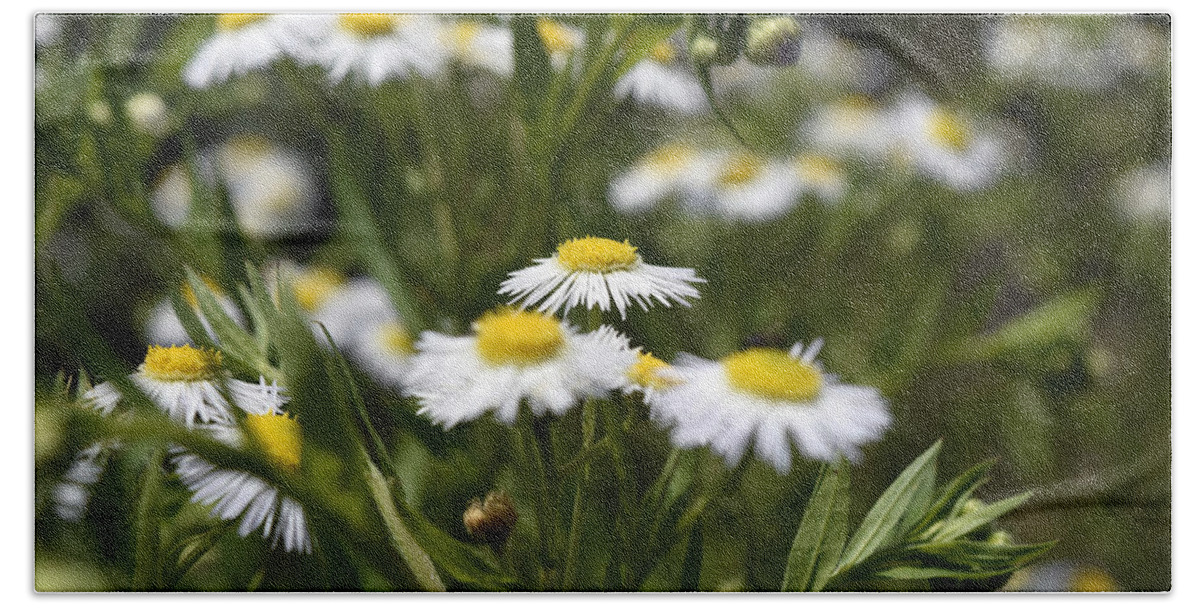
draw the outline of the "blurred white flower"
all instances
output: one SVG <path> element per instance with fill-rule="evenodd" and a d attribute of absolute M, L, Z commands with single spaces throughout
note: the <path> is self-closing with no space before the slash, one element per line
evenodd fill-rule
<path fill-rule="evenodd" d="M 492 25 L 466 19 L 452 19 L 442 25 L 439 34 L 439 42 L 448 48 L 455 59 L 464 64 L 484 69 L 502 77 L 511 77 L 514 67 L 512 32 L 506 27 Z"/>
<path fill-rule="evenodd" d="M 138 130 L 149 135 L 158 136 L 166 135 L 170 122 L 167 106 L 161 97 L 154 93 L 148 92 L 142 92 L 129 97 L 125 103 L 125 114 L 132 125 Z"/>
<path fill-rule="evenodd" d="M 53 501 L 55 512 L 60 518 L 69 521 L 79 521 L 86 511 L 92 492 L 92 487 L 99 479 L 104 470 L 105 446 L 101 443 L 94 443 L 87 448 L 78 452 L 67 471 L 55 486 L 53 492 Z"/>
<path fill-rule="evenodd" d="M 1009 154 L 1002 140 L 977 122 L 956 111 L 938 104 L 921 94 L 910 93 L 900 97 L 889 109 L 887 120 L 893 132 L 894 153 L 903 164 L 912 166 L 920 173 L 957 190 L 974 191 L 991 185 L 1007 169 Z"/>
<path fill-rule="evenodd" d="M 582 334 L 570 325 L 536 312 L 503 309 L 484 315 L 473 324 L 474 336 L 455 337 L 433 332 L 424 332 L 417 343 L 405 384 L 405 393 L 420 400 L 419 412 L 447 428 L 492 412 L 499 421 L 511 425 L 516 421 L 519 406 L 524 402 L 535 415 L 565 413 L 586 397 L 602 396 L 625 385 L 627 371 L 636 360 L 636 352 L 629 348 L 628 339 L 606 325 L 594 332 Z"/>
<path fill-rule="evenodd" d="M 1003 79 L 1026 82 L 1052 88 L 1092 91 L 1114 86 L 1124 74 L 1165 71 L 1169 63 L 1169 34 L 1130 16 L 1087 15 L 1083 16 L 1018 16 L 992 20 L 985 36 L 985 55 L 991 68 Z"/>
<path fill-rule="evenodd" d="M 892 422 L 886 401 L 875 388 L 841 383 L 835 375 L 825 373 L 815 358 L 821 346 L 819 341 L 805 349 L 799 342 L 789 352 L 775 349 L 755 348 L 735 353 L 715 362 L 683 353 L 669 370 L 674 384 L 647 396 L 653 417 L 670 425 L 673 444 L 685 448 L 707 445 L 733 468 L 753 443 L 754 453 L 782 474 L 792 466 L 792 443 L 805 458 L 832 462 L 842 455 L 856 459 L 861 445 L 879 439 Z"/>
<path fill-rule="evenodd" d="M 238 135 L 216 148 L 202 151 L 195 162 L 198 176 L 211 189 L 219 183 L 225 188 L 239 228 L 246 235 L 257 238 L 275 238 L 307 233 L 316 229 L 319 200 L 315 179 L 308 163 L 296 152 L 278 147 L 260 135 Z M 163 171 L 150 194 L 151 210 L 160 221 L 174 228 L 182 228 L 187 222 L 193 198 L 192 184 L 185 167 L 177 163 Z"/>
<path fill-rule="evenodd" d="M 295 41 L 283 43 L 284 51 L 300 63 L 323 66 L 328 72 L 330 82 L 336 84 L 355 74 L 373 87 L 389 79 L 404 79 L 416 75 L 431 78 L 443 72 L 450 55 L 450 49 L 438 39 L 442 30 L 438 17 L 430 15 L 384 13 L 346 13 L 315 16 L 296 26 Z"/>
<path fill-rule="evenodd" d="M 1171 176 L 1169 167 L 1165 164 L 1151 164 L 1137 167 L 1120 176 L 1113 191 L 1113 196 L 1119 209 L 1123 210 L 1129 217 L 1146 219 L 1169 218 L 1171 214 Z"/>
<path fill-rule="evenodd" d="M 299 503 L 279 489 L 258 477 L 245 472 L 220 468 L 195 455 L 178 450 L 173 460 L 176 472 L 182 483 L 193 493 L 191 502 L 212 506 L 212 514 L 220 519 L 231 521 L 240 519 L 238 534 L 244 537 L 261 528 L 264 538 L 272 538 L 272 548 L 280 544 L 286 552 L 311 553 L 312 546 L 304 509 Z M 301 466 L 302 438 L 299 424 L 277 407 L 249 409 L 240 424 L 209 425 L 203 429 L 213 435 L 215 439 L 236 448 L 245 447 L 247 443 L 257 446 L 274 466 L 293 473 Z"/>
<path fill-rule="evenodd" d="M 56 43 L 61 39 L 63 27 L 63 15 L 44 13 L 40 13 L 35 16 L 34 31 L 36 47 L 48 46 Z"/>
<path fill-rule="evenodd" d="M 828 205 L 835 203 L 843 197 L 848 186 L 848 180 L 844 170 L 838 162 L 826 156 L 811 154 L 802 154 L 793 160 L 791 167 L 795 172 L 799 183 L 799 189 L 801 193 L 811 193 Z"/>
<path fill-rule="evenodd" d="M 860 95 L 850 95 L 832 103 L 818 106 L 810 119 L 804 122 L 800 132 L 801 139 L 815 150 L 841 157 L 854 159 L 863 162 L 879 162 L 885 158 L 893 144 L 892 133 L 887 127 L 883 111 L 868 98 Z"/>
<path fill-rule="evenodd" d="M 287 38 L 292 32 L 288 21 L 305 18 L 298 15 L 270 15 L 263 13 L 224 13 L 216 16 L 216 32 L 203 42 L 183 69 L 182 77 L 185 83 L 192 88 L 204 88 L 267 66 L 282 56 L 281 38 Z"/>
<path fill-rule="evenodd" d="M 694 183 L 687 190 L 684 200 L 686 206 L 697 212 L 715 214 L 732 220 L 765 221 L 779 218 L 796 205 L 801 189 L 801 183 L 798 175 L 784 160 L 763 157 L 749 152 L 723 153 L 714 169 L 704 181 Z"/>
<path fill-rule="evenodd" d="M 691 184 L 703 180 L 711 167 L 718 160 L 710 153 L 703 152 L 688 144 L 670 143 L 658 147 L 645 155 L 630 169 L 614 177 L 609 187 L 608 196 L 610 202 L 618 211 L 635 212 L 646 210 L 664 199 L 683 194 Z"/>
<path fill-rule="evenodd" d="M 534 260 L 534 265 L 512 272 L 501 285 L 498 294 L 512 296 L 511 304 L 519 302 L 522 308 L 537 305 L 538 311 L 563 314 L 579 305 L 589 309 L 597 307 L 604 312 L 615 306 L 623 320 L 630 302 L 636 302 L 645 311 L 655 299 L 668 308 L 674 302 L 690 307 L 689 298 L 699 298 L 699 291 L 691 284 L 705 282 L 693 269 L 659 266 L 646 264 L 634 246 L 606 238 L 588 237 L 569 240 L 559 245 L 554 256 Z"/>
<path fill-rule="evenodd" d="M 615 83 L 614 98 L 621 99 L 631 96 L 637 102 L 688 115 L 696 115 L 706 112 L 709 105 L 704 90 L 694 71 L 672 42 L 663 40 L 653 48 L 649 56 L 635 65 Z"/>
<path fill-rule="evenodd" d="M 580 29 L 546 17 L 539 17 L 536 23 L 536 29 L 541 40 L 550 57 L 552 66 L 557 70 L 563 69 L 567 64 L 570 57 L 585 41 L 584 32 Z"/>

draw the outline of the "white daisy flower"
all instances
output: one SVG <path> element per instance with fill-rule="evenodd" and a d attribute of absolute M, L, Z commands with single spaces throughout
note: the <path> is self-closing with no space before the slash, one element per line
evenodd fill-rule
<path fill-rule="evenodd" d="M 396 319 L 390 298 L 382 285 L 372 279 L 360 278 L 343 281 L 340 276 L 325 269 L 316 268 L 300 273 L 293 284 L 298 296 L 304 292 L 306 301 L 318 299 L 319 303 L 311 310 L 310 319 L 325 326 L 338 349 L 353 353 L 358 346 L 379 324 Z M 318 341 L 324 344 L 326 340 L 320 328 L 316 328 Z M 330 283 L 335 283 L 326 295 L 319 292 Z"/>
<path fill-rule="evenodd" d="M 180 451 L 173 460 L 177 474 L 184 485 L 193 493 L 192 502 L 210 506 L 215 517 L 229 521 L 240 519 L 238 534 L 245 537 L 261 528 L 263 538 L 272 538 L 272 547 L 282 544 L 283 549 L 290 552 L 311 553 L 312 547 L 304 510 L 299 503 L 259 477 L 240 471 L 219 468 L 198 456 Z M 276 408 L 264 411 L 250 411 L 239 427 L 232 425 L 212 425 L 206 428 L 216 439 L 236 448 L 244 447 L 247 439 L 263 451 L 270 462 L 281 469 L 294 472 L 300 467 L 302 439 L 299 423 Z"/>
<path fill-rule="evenodd" d="M 97 442 L 77 454 L 62 479 L 55 486 L 53 492 L 53 501 L 55 512 L 60 518 L 69 521 L 78 521 L 84 514 L 91 496 L 91 488 L 99 479 L 104 470 L 105 445 Z"/>
<path fill-rule="evenodd" d="M 536 305 L 541 312 L 566 312 L 580 305 L 606 311 L 614 304 L 623 320 L 630 300 L 646 311 L 654 298 L 667 308 L 674 302 L 691 307 L 686 298 L 699 298 L 699 291 L 691 284 L 706 282 L 693 269 L 650 265 L 645 263 L 635 247 L 627 243 L 604 238 L 589 237 L 569 240 L 559 245 L 554 256 L 534 260 L 534 265 L 512 272 L 500 287 L 499 294 L 512 296 L 510 304 L 519 303 L 524 308 Z"/>
<path fill-rule="evenodd" d="M 382 13 L 347 13 L 316 16 L 299 28 L 296 43 L 284 45 L 285 51 L 302 64 L 320 65 L 328 69 L 330 82 L 337 84 L 353 74 L 362 78 L 372 87 L 392 78 L 404 79 L 416 75 L 431 78 L 442 73 L 449 57 L 449 49 L 438 40 L 440 29 L 436 16 Z"/>
<path fill-rule="evenodd" d="M 542 17 L 537 19 L 536 30 L 542 42 L 550 57 L 552 67 L 557 70 L 564 69 L 571 55 L 585 43 L 585 33 L 580 29 L 549 18 Z"/>
<path fill-rule="evenodd" d="M 164 298 L 155 305 L 146 324 L 147 342 L 155 344 L 193 344 L 177 315 L 170 298 Z M 245 327 L 245 319 L 236 302 L 222 291 L 220 287 L 206 278 L 205 281 L 216 296 L 224 312 L 241 327 Z M 199 304 L 191 287 L 185 283 L 182 288 L 184 299 L 195 313 L 209 338 L 216 341 L 216 336 L 209 323 L 199 308 Z"/>
<path fill-rule="evenodd" d="M 799 181 L 799 190 L 804 193 L 811 193 L 827 204 L 835 203 L 843 197 L 848 186 L 848 180 L 845 172 L 839 163 L 826 156 L 814 154 L 803 154 L 794 159 L 791 166 Z"/>
<path fill-rule="evenodd" d="M 473 324 L 474 336 L 454 337 L 432 332 L 424 332 L 417 343 L 405 384 L 405 393 L 420 400 L 419 412 L 447 428 L 479 417 L 490 411 L 500 422 L 514 424 L 521 403 L 525 402 L 535 415 L 564 413 L 584 398 L 604 395 L 624 386 L 627 371 L 635 361 L 636 352 L 629 348 L 628 339 L 607 325 L 594 332 L 581 334 L 573 327 L 550 316 L 528 311 L 504 309 L 484 315 Z"/>
<path fill-rule="evenodd" d="M 270 15 L 263 13 L 227 13 L 216 16 L 216 32 L 203 42 L 183 69 L 183 81 L 192 88 L 206 88 L 237 76 L 268 66 L 283 54 L 278 39 L 288 33 L 287 20 L 296 17 L 285 15 Z"/>
<path fill-rule="evenodd" d="M 878 162 L 884 160 L 893 146 L 892 131 L 887 125 L 883 112 L 868 98 L 858 95 L 850 95 L 836 102 L 818 107 L 811 118 L 803 124 L 800 135 L 806 144 L 821 152 L 865 162 Z"/>
<path fill-rule="evenodd" d="M 511 31 L 507 28 L 464 19 L 452 21 L 443 26 L 439 34 L 439 42 L 449 49 L 455 59 L 464 64 L 484 69 L 502 77 L 508 77 L 512 75 L 514 67 L 513 38 Z"/>
<path fill-rule="evenodd" d="M 318 228 L 317 213 L 320 202 L 315 179 L 310 166 L 298 152 L 278 147 L 261 135 L 238 135 L 216 148 L 203 150 L 196 159 L 197 178 L 211 188 L 223 185 L 239 229 L 247 235 L 256 238 L 274 238 L 307 233 Z M 175 164 L 164 170 L 152 189 L 150 197 L 151 209 L 157 219 L 172 228 L 183 228 L 188 222 L 194 194 L 188 171 L 182 164 Z"/>
<path fill-rule="evenodd" d="M 155 404 L 172 419 L 190 428 L 195 425 L 229 423 L 233 421 L 231 406 L 222 394 L 222 384 L 236 404 L 243 409 L 254 410 L 272 407 L 283 402 L 275 385 L 266 385 L 262 379 L 256 384 L 234 379 L 222 368 L 221 353 L 212 350 L 195 348 L 187 345 L 173 346 L 154 346 L 149 347 L 144 361 L 130 378 L 145 394 Z M 111 414 L 122 400 L 122 395 L 111 382 L 105 382 L 89 390 L 84 396 L 85 401 L 104 415 Z"/>
<path fill-rule="evenodd" d="M 664 199 L 683 194 L 694 183 L 705 180 L 718 161 L 711 153 L 703 152 L 690 145 L 679 143 L 670 143 L 661 146 L 643 156 L 633 167 L 615 177 L 610 184 L 608 194 L 609 202 L 620 212 L 636 212 L 646 210 Z"/>
<path fill-rule="evenodd" d="M 619 100 L 631 96 L 637 102 L 688 115 L 697 115 L 705 112 L 708 107 L 707 96 L 698 78 L 690 66 L 680 58 L 680 52 L 668 41 L 662 41 L 653 48 L 648 58 L 639 62 L 617 81 L 614 88 L 614 97 Z"/>
<path fill-rule="evenodd" d="M 734 220 L 766 221 L 778 218 L 796 205 L 800 191 L 800 184 L 797 174 L 783 160 L 763 157 L 750 153 L 734 153 L 724 155 L 715 170 L 705 182 L 698 183 L 686 194 L 685 203 L 695 211 L 717 214 Z"/>
<path fill-rule="evenodd" d="M 723 457 L 731 468 L 736 465 L 753 442 L 755 454 L 783 474 L 791 467 L 793 442 L 803 457 L 830 462 L 842 455 L 856 459 L 861 445 L 879 439 L 892 422 L 886 401 L 875 388 L 841 383 L 835 375 L 825 373 L 815 358 L 822 344 L 818 341 L 805 349 L 798 343 L 789 351 L 756 347 L 713 361 L 682 354 L 671 369 L 680 382 L 666 390 L 656 391 L 648 401 L 654 417 L 671 425 L 672 442 L 684 448 L 706 445 Z"/>
<path fill-rule="evenodd" d="M 648 351 L 643 351 L 639 348 L 637 352 L 637 357 L 633 364 L 626 371 L 625 384 L 621 387 L 624 394 L 643 393 L 647 399 L 652 398 L 655 392 L 668 389 L 678 383 L 680 379 L 674 372 L 671 366 Z"/>
<path fill-rule="evenodd" d="M 1134 168 L 1119 177 L 1112 192 L 1113 197 L 1119 209 L 1126 213 L 1128 217 L 1146 219 L 1169 218 L 1171 214 L 1171 176 L 1169 166 L 1163 164 L 1145 165 Z"/>
<path fill-rule="evenodd" d="M 920 94 L 911 94 L 901 97 L 889 112 L 897 154 L 902 162 L 911 165 L 920 173 L 959 191 L 975 191 L 990 185 L 1005 171 L 1008 154 L 1001 140 L 960 115 Z"/>

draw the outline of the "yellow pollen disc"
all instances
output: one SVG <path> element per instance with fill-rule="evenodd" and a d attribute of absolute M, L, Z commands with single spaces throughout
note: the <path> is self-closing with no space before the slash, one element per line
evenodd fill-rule
<path fill-rule="evenodd" d="M 414 353 L 414 342 L 412 336 L 403 325 L 395 321 L 390 321 L 383 324 L 379 330 L 380 334 L 379 337 L 382 344 L 389 353 L 396 355 L 406 356 Z"/>
<path fill-rule="evenodd" d="M 339 273 L 328 268 L 316 267 L 300 271 L 294 279 L 293 288 L 298 303 L 307 311 L 313 312 L 331 295 L 344 284 L 345 278 Z"/>
<path fill-rule="evenodd" d="M 568 240 L 557 247 L 557 259 L 563 266 L 572 271 L 594 272 L 603 273 L 632 268 L 639 260 L 636 247 L 630 245 L 628 241 L 620 242 L 610 239 L 589 236 L 583 238 Z"/>
<path fill-rule="evenodd" d="M 222 358 L 218 350 L 198 349 L 188 345 L 176 346 L 163 346 L 153 345 L 148 348 L 141 370 L 144 375 L 155 380 L 170 382 L 192 381 L 217 378 L 221 372 Z"/>
<path fill-rule="evenodd" d="M 268 15 L 264 13 L 225 13 L 217 16 L 217 24 L 220 29 L 229 30 L 235 30 L 265 19 Z"/>
<path fill-rule="evenodd" d="M 954 115 L 940 108 L 934 110 L 928 120 L 926 127 L 929 137 L 939 144 L 954 151 L 962 151 L 966 149 L 970 141 L 970 133 L 964 122 Z"/>
<path fill-rule="evenodd" d="M 536 25 L 537 31 L 547 51 L 551 53 L 563 53 L 572 51 L 576 43 L 574 35 L 568 27 L 551 19 L 539 18 Z"/>
<path fill-rule="evenodd" d="M 756 178 L 762 170 L 762 160 L 756 156 L 745 154 L 741 154 L 728 161 L 718 177 L 718 181 L 727 186 L 736 186 L 745 184 Z"/>
<path fill-rule="evenodd" d="M 255 442 L 266 454 L 269 460 L 278 467 L 293 471 L 299 469 L 301 453 L 301 430 L 299 424 L 289 416 L 270 413 L 258 415 L 248 415 L 244 420 L 245 427 Z"/>
<path fill-rule="evenodd" d="M 673 62 L 676 57 L 676 53 L 674 47 L 666 41 L 662 41 L 653 47 L 650 52 L 650 56 L 654 61 L 665 64 Z"/>
<path fill-rule="evenodd" d="M 461 51 L 466 51 L 473 40 L 475 39 L 482 28 L 481 24 L 469 21 L 457 22 L 447 31 L 445 35 L 449 43 L 457 48 Z"/>
<path fill-rule="evenodd" d="M 382 13 L 348 13 L 339 15 L 339 25 L 344 29 L 364 38 L 369 38 L 384 35 L 392 32 L 399 23 L 399 15 Z"/>
<path fill-rule="evenodd" d="M 827 157 L 814 155 L 803 155 L 796 160 L 796 169 L 802 177 L 813 182 L 824 183 L 835 181 L 840 177 L 841 169 L 836 163 Z"/>
<path fill-rule="evenodd" d="M 498 365 L 524 365 L 536 363 L 550 359 L 562 349 L 565 343 L 563 332 L 558 321 L 550 316 L 535 312 L 510 309 L 502 309 L 483 315 L 475 324 L 477 335 L 476 343 L 479 354 L 487 362 Z"/>
<path fill-rule="evenodd" d="M 1069 586 L 1069 590 L 1075 592 L 1116 592 L 1121 590 L 1115 580 L 1106 572 L 1096 568 L 1088 567 L 1073 573 Z"/>
<path fill-rule="evenodd" d="M 662 146 L 651 152 L 644 159 L 645 165 L 651 169 L 660 173 L 673 173 L 684 168 L 689 161 L 695 156 L 695 149 L 682 145 L 673 144 Z"/>
<path fill-rule="evenodd" d="M 721 360 L 730 383 L 735 388 L 764 398 L 793 401 L 807 401 L 816 397 L 822 386 L 822 375 L 815 367 L 792 357 L 785 351 L 767 348 L 752 348 L 728 356 Z"/>
<path fill-rule="evenodd" d="M 658 373 L 670 367 L 667 363 L 648 352 L 640 352 L 637 360 L 630 368 L 627 373 L 631 381 L 640 386 L 646 388 L 663 389 L 676 383 L 670 379 L 664 377 Z"/>

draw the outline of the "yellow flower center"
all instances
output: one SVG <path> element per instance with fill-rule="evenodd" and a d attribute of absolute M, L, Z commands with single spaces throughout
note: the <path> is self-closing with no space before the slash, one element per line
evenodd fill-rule
<path fill-rule="evenodd" d="M 683 145 L 673 144 L 662 146 L 651 152 L 644 159 L 645 166 L 659 173 L 669 174 L 683 169 L 696 153 L 694 149 Z"/>
<path fill-rule="evenodd" d="M 494 312 L 489 312 L 476 321 L 477 343 L 478 352 L 485 361 L 497 365 L 527 365 L 544 361 L 556 355 L 565 345 L 563 331 L 558 321 L 550 316 L 535 312 L 512 309 L 504 309 Z"/>
<path fill-rule="evenodd" d="M 244 422 L 247 430 L 255 442 L 265 453 L 270 461 L 277 466 L 293 472 L 299 468 L 301 453 L 301 431 L 299 423 L 289 416 L 270 413 L 258 415 L 248 415 Z"/>
<path fill-rule="evenodd" d="M 676 383 L 668 378 L 662 376 L 659 372 L 671 367 L 666 362 L 656 357 L 651 352 L 640 352 L 637 361 L 628 370 L 627 375 L 632 382 L 644 388 L 663 389 Z"/>
<path fill-rule="evenodd" d="M 344 284 L 345 278 L 339 273 L 331 269 L 320 267 L 301 270 L 294 279 L 293 287 L 296 298 L 301 307 L 310 312 L 314 312 L 325 300 Z"/>
<path fill-rule="evenodd" d="M 174 346 L 165 346 L 151 345 L 148 350 L 140 371 L 146 376 L 157 381 L 172 382 L 193 381 L 217 378 L 221 372 L 222 360 L 221 353 L 215 350 L 199 349 L 188 345 Z"/>
<path fill-rule="evenodd" d="M 1096 568 L 1088 567 L 1080 570 L 1072 574 L 1069 586 L 1069 590 L 1075 592 L 1114 592 L 1121 591 L 1115 580 L 1106 572 Z"/>
<path fill-rule="evenodd" d="M 217 24 L 220 29 L 229 30 L 236 30 L 265 19 L 268 15 L 264 13 L 225 13 L 217 16 Z"/>
<path fill-rule="evenodd" d="M 676 53 L 674 47 L 666 41 L 662 41 L 655 45 L 650 52 L 650 56 L 654 61 L 665 64 L 673 62 L 676 58 Z"/>
<path fill-rule="evenodd" d="M 572 271 L 593 272 L 604 273 L 632 268 L 639 260 L 636 247 L 630 245 L 628 241 L 620 242 L 610 239 L 589 236 L 583 238 L 568 240 L 557 247 L 557 259 L 563 266 Z"/>
<path fill-rule="evenodd" d="M 382 13 L 347 13 L 339 15 L 339 25 L 344 29 L 363 38 L 370 38 L 392 33 L 399 24 L 401 15 Z"/>
<path fill-rule="evenodd" d="M 835 162 L 827 157 L 815 155 L 803 155 L 796 160 L 796 169 L 802 178 L 817 183 L 827 183 L 837 181 L 841 176 L 841 169 Z"/>
<path fill-rule="evenodd" d="M 414 353 L 414 343 L 412 335 L 408 332 L 404 325 L 396 321 L 387 321 L 379 329 L 379 338 L 381 343 L 386 351 L 392 354 L 400 356 L 406 356 Z"/>
<path fill-rule="evenodd" d="M 819 392 L 822 386 L 822 375 L 814 366 L 792 357 L 784 350 L 765 348 L 753 348 L 726 356 L 721 361 L 731 385 L 737 389 L 765 398 L 792 401 L 805 401 L 813 399 Z"/>
<path fill-rule="evenodd" d="M 756 178 L 762 170 L 762 160 L 755 156 L 747 154 L 741 154 L 728 161 L 722 169 L 717 181 L 726 186 L 737 186 L 746 184 Z"/>
<path fill-rule="evenodd" d="M 550 19 L 544 18 L 539 18 L 536 25 L 537 31 L 547 51 L 551 53 L 564 53 L 572 51 L 576 44 L 576 37 L 569 27 Z"/>
<path fill-rule="evenodd" d="M 480 23 L 469 21 L 462 21 L 456 23 L 446 31 L 445 36 L 449 43 L 461 52 L 465 52 L 471 43 L 477 36 L 482 28 Z"/>
<path fill-rule="evenodd" d="M 928 136 L 938 144 L 949 149 L 960 152 L 966 149 L 970 141 L 971 136 L 968 127 L 961 119 L 945 110 L 938 108 L 933 111 L 926 124 Z"/>

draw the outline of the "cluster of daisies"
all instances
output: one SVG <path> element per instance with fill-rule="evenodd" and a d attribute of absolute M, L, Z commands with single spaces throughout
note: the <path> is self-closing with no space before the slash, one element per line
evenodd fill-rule
<path fill-rule="evenodd" d="M 589 236 L 560 243 L 555 253 L 509 275 L 497 293 L 510 301 L 475 320 L 468 336 L 426 331 L 413 340 L 378 283 L 368 279 L 350 279 L 329 269 L 277 263 L 271 283 L 291 285 L 297 301 L 318 332 L 381 381 L 415 400 L 419 414 L 446 428 L 487 417 L 512 426 L 523 407 L 536 416 L 560 416 L 590 398 L 603 400 L 617 392 L 642 395 L 653 420 L 670 431 L 672 440 L 680 449 L 706 446 L 733 467 L 750 451 L 783 474 L 791 467 L 794 449 L 804 458 L 829 461 L 843 456 L 855 459 L 862 445 L 878 439 L 891 423 L 887 402 L 874 388 L 843 383 L 817 361 L 821 340 L 789 349 L 749 348 L 714 361 L 683 353 L 671 365 L 636 346 L 614 326 L 598 324 L 588 332 L 564 320 L 570 311 L 580 308 L 625 319 L 632 308 L 691 306 L 704 282 L 692 269 L 648 264 L 630 243 Z M 235 447 L 255 447 L 282 471 L 295 472 L 300 465 L 302 438 L 299 423 L 286 413 L 287 392 L 278 385 L 234 379 L 222 366 L 221 353 L 185 344 L 149 347 L 144 362 L 129 379 L 172 420 Z M 221 468 L 180 448 L 172 448 L 172 461 L 179 480 L 218 518 L 237 521 L 242 536 L 257 532 L 289 551 L 308 552 L 312 547 L 303 506 L 281 489 L 250 473 Z M 105 446 L 95 445 L 82 452 L 57 491 L 60 515 L 77 518 L 86 502 L 87 486 L 100 476 Z M 111 381 L 86 392 L 85 402 L 108 416 L 126 401 Z"/>
<path fill-rule="evenodd" d="M 691 213 L 748 221 L 768 221 L 784 215 L 808 195 L 830 205 L 843 199 L 849 187 L 848 168 L 851 164 L 884 165 L 895 171 L 915 173 L 959 191 L 974 191 L 991 185 L 1013 164 L 1015 139 L 1002 129 L 913 92 L 905 92 L 885 107 L 859 94 L 816 106 L 797 134 L 805 152 L 787 157 L 768 157 L 752 153 L 705 147 L 674 140 L 650 150 L 609 183 L 608 201 L 620 212 L 638 213 L 672 200 Z"/>

